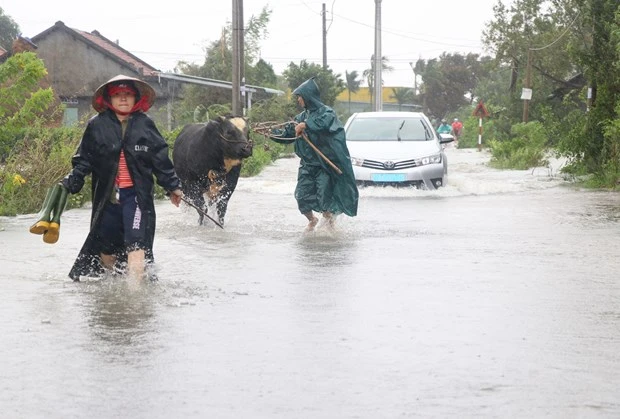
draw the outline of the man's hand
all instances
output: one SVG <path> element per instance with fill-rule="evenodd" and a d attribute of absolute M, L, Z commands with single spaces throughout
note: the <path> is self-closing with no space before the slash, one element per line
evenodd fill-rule
<path fill-rule="evenodd" d="M 295 126 L 295 133 L 297 137 L 301 136 L 303 132 L 306 128 L 307 127 L 304 121 Z"/>
<path fill-rule="evenodd" d="M 181 197 L 183 196 L 181 189 L 177 189 L 175 190 L 170 192 L 170 199 L 171 203 L 177 207 L 179 207 L 181 201 Z"/>

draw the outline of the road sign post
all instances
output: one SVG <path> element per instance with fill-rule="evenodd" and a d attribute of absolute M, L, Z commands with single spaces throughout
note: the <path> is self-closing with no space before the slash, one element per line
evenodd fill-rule
<path fill-rule="evenodd" d="M 479 102 L 475 109 L 472 115 L 479 118 L 479 122 L 478 127 L 479 125 L 478 140 L 478 151 L 480 152 L 482 149 L 482 119 L 485 117 L 489 117 L 489 114 L 487 110 L 482 101 L 479 101 Z"/>

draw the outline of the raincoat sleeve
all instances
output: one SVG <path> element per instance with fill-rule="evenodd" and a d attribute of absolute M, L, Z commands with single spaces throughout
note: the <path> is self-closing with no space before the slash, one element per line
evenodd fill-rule
<path fill-rule="evenodd" d="M 92 137 L 92 126 L 89 122 L 76 152 L 72 159 L 72 169 L 68 175 L 61 181 L 62 185 L 72 194 L 78 193 L 82 188 L 85 181 L 85 177 L 92 172 L 91 158 L 92 154 L 90 148 L 93 140 Z"/>
<path fill-rule="evenodd" d="M 335 113 L 331 110 L 326 110 L 326 111 L 308 118 L 304 121 L 309 131 L 321 131 L 330 134 L 334 134 L 343 127 L 342 123 L 340 122 Z"/>
<path fill-rule="evenodd" d="M 158 130 L 153 121 L 150 118 L 146 120 L 146 128 L 148 137 L 153 139 L 153 158 L 152 162 L 153 166 L 152 170 L 156 178 L 158 184 L 167 191 L 173 191 L 180 188 L 180 181 L 176 174 L 173 164 L 169 156 L 169 148 L 167 143 Z"/>
<path fill-rule="evenodd" d="M 293 123 L 289 123 L 282 129 L 275 129 L 271 131 L 270 139 L 277 143 L 284 144 L 290 144 L 296 141 L 295 129 L 295 125 Z"/>

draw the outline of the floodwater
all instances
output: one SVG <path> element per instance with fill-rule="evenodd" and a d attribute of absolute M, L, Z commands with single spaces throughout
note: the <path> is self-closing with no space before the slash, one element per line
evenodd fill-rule
<path fill-rule="evenodd" d="M 120 276 L 74 283 L 66 276 L 86 235 L 90 210 L 69 210 L 63 215 L 60 241 L 52 246 L 27 231 L 35 215 L 0 218 L 0 289 L 0 417 L 14 418 L 341 418 L 620 417 L 620 193 L 579 190 L 558 175 L 560 164 L 528 171 L 496 171 L 485 166 L 489 157 L 484 151 L 447 149 L 450 167 L 448 187 L 435 191 L 370 187 L 361 189 L 358 217 L 339 217 L 336 234 L 320 228 L 315 234 L 302 234 L 306 219 L 297 212 L 293 196 L 297 159 L 281 159 L 255 178 L 241 179 L 229 207 L 225 231 L 211 225 L 198 226 L 194 210 L 158 202 L 158 229 L 155 245 L 159 282 L 139 284 Z"/>

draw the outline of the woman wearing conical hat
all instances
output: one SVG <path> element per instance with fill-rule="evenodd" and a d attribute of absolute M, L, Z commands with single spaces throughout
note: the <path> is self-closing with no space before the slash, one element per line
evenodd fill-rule
<path fill-rule="evenodd" d="M 154 122 L 145 113 L 153 104 L 155 97 L 154 89 L 142 80 L 120 74 L 101 85 L 95 92 L 91 104 L 98 114 L 89 120 L 77 151 L 72 159 L 72 171 L 62 180 L 62 184 L 71 194 L 81 191 L 87 175 L 92 175 L 92 208 L 90 232 L 69 274 L 72 279 L 77 280 L 82 276 L 98 275 L 107 270 L 123 270 L 126 266 L 128 274 L 141 278 L 145 278 L 145 267 L 154 260 L 152 252 L 156 220 L 154 204 L 154 180 L 168 192 L 172 203 L 178 207 L 181 199 L 180 181 L 176 175 L 169 156 L 167 143 L 157 129 Z"/>

